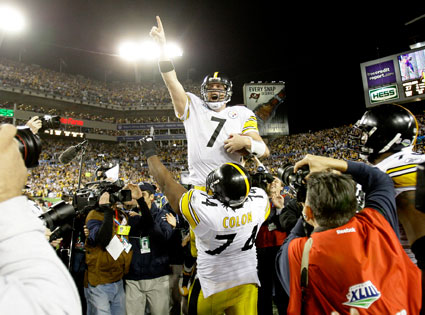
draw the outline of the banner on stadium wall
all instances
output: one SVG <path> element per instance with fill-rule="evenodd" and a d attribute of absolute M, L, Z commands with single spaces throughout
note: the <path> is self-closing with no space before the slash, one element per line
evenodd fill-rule
<path fill-rule="evenodd" d="M 244 102 L 248 108 L 252 110 L 257 117 L 259 130 L 261 135 L 285 135 L 289 134 L 288 118 L 286 112 L 282 106 L 286 98 L 285 82 L 279 81 L 280 82 L 264 83 L 263 82 L 253 83 L 253 82 L 244 84 L 243 88 Z"/>
<path fill-rule="evenodd" d="M 155 129 L 182 129 L 184 128 L 183 123 L 177 122 L 171 122 L 167 123 L 142 123 L 122 124 L 118 124 L 117 126 L 117 130 L 142 130 L 149 129 L 152 127 Z"/>
<path fill-rule="evenodd" d="M 165 141 L 170 140 L 186 140 L 186 135 L 184 134 L 164 134 L 162 135 L 156 135 L 154 136 L 154 140 L 158 141 L 161 140 Z M 136 141 L 142 138 L 144 136 L 133 135 L 135 136 L 119 136 L 117 137 L 117 141 Z"/>
<path fill-rule="evenodd" d="M 284 101 L 286 97 L 285 88 L 285 82 L 273 83 L 260 83 L 250 83 L 244 84 L 243 88 L 244 96 L 244 102 L 247 107 L 253 111 L 262 122 L 267 122 L 271 120 L 274 116 L 279 105 Z"/>

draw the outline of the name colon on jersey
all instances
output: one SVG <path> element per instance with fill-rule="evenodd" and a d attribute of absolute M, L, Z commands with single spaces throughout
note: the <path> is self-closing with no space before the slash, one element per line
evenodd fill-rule
<path fill-rule="evenodd" d="M 238 227 L 246 224 L 252 222 L 252 215 L 251 211 L 240 216 L 228 216 L 224 217 L 223 222 L 223 227 L 225 228 L 229 228 Z"/>

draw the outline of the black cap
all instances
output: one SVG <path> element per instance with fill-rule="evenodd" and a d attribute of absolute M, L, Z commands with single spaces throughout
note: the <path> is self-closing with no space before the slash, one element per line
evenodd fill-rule
<path fill-rule="evenodd" d="M 138 184 L 140 185 L 139 186 L 142 191 L 147 191 L 152 194 L 154 194 L 156 191 L 156 186 L 151 184 L 147 182 L 142 182 Z"/>

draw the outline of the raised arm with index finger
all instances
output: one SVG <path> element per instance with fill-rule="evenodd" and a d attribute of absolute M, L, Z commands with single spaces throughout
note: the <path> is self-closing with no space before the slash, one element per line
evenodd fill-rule
<path fill-rule="evenodd" d="M 157 22 L 157 26 L 153 26 L 150 32 L 150 36 L 159 44 L 160 50 L 160 54 L 158 62 L 159 63 L 159 67 L 162 77 L 171 97 L 174 108 L 177 115 L 182 116 L 184 112 L 185 106 L 187 101 L 187 97 L 184 89 L 177 77 L 174 66 L 166 51 L 166 39 L 164 29 L 161 20 L 159 16 L 156 17 Z"/>

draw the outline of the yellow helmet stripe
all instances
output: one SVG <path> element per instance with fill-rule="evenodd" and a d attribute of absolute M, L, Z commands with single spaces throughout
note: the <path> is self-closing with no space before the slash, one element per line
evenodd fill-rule
<path fill-rule="evenodd" d="M 243 177 L 245 181 L 246 188 L 246 192 L 245 196 L 249 195 L 250 187 L 248 178 L 243 170 L 237 165 L 233 163 L 225 163 L 232 166 L 238 170 Z"/>
<path fill-rule="evenodd" d="M 408 109 L 403 106 L 402 106 L 398 104 L 394 104 L 404 109 L 411 114 L 415 121 L 416 131 L 415 137 L 413 142 L 412 144 L 413 146 L 416 145 L 416 141 L 418 136 L 419 130 L 418 122 L 414 114 Z"/>
<path fill-rule="evenodd" d="M 214 72 L 214 74 L 213 78 L 218 78 L 218 76 L 219 72 Z"/>

